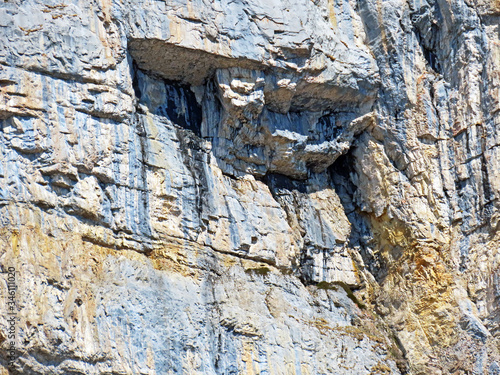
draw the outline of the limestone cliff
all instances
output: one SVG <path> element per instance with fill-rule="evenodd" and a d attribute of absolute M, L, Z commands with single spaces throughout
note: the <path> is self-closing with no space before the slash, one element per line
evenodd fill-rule
<path fill-rule="evenodd" d="M 500 374 L 500 3 L 496 0 L 44 0 L 6 0 L 0 4 L 0 284 L 0 373 L 10 374 Z"/>

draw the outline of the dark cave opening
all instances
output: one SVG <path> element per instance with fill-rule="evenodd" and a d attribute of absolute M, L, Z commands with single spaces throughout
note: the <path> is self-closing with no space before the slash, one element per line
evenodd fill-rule
<path fill-rule="evenodd" d="M 439 61 L 436 54 L 432 51 L 424 46 L 422 46 L 423 55 L 429 66 L 437 73 L 441 73 L 441 70 Z"/>
<path fill-rule="evenodd" d="M 140 100 L 142 96 L 142 94 L 139 85 L 138 73 L 137 73 L 139 69 L 135 61 L 132 61 L 131 67 L 132 85 L 136 98 Z"/>
<path fill-rule="evenodd" d="M 134 92 L 139 103 L 144 105 L 148 108 L 150 112 L 156 115 L 165 117 L 170 120 L 173 124 L 190 131 L 199 137 L 201 136 L 201 129 L 203 117 L 203 113 L 202 108 L 189 84 L 165 79 L 153 73 L 140 70 L 134 61 L 132 64 L 132 80 Z"/>
<path fill-rule="evenodd" d="M 431 24 L 430 30 L 426 29 L 422 31 L 418 28 L 424 26 L 417 24 L 415 24 L 413 30 L 417 38 L 417 40 L 421 48 L 423 56 L 426 61 L 428 66 L 435 72 L 438 74 L 442 74 L 442 67 L 437 54 L 438 45 L 439 27 L 435 24 Z"/>
<path fill-rule="evenodd" d="M 267 173 L 261 180 L 267 185 L 268 185 L 273 195 L 277 195 L 284 191 L 288 192 L 295 191 L 302 193 L 307 193 L 307 186 L 306 182 L 301 180 L 297 180 L 282 174 L 274 173 Z"/>
<path fill-rule="evenodd" d="M 202 109 L 201 105 L 197 102 L 196 97 L 189 85 L 171 81 L 165 81 L 166 99 L 166 103 L 158 108 L 158 114 L 163 115 L 170 119 L 173 123 L 191 131 L 196 135 L 201 137 Z"/>

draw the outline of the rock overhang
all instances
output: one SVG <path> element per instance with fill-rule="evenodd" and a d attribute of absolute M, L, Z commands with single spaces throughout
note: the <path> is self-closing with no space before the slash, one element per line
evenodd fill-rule
<path fill-rule="evenodd" d="M 302 66 L 281 61 L 266 60 L 264 55 L 258 60 L 254 58 L 232 56 L 230 51 L 217 52 L 183 46 L 160 39 L 142 39 L 134 37 L 128 41 L 129 52 L 136 66 L 145 76 L 158 77 L 148 80 L 156 86 L 163 79 L 167 85 L 180 85 L 194 93 L 203 113 L 203 124 L 199 135 L 214 141 L 214 153 L 221 162 L 220 166 L 226 173 L 237 176 L 248 173 L 260 177 L 268 173 L 281 173 L 297 179 L 307 178 L 308 171 L 321 172 L 333 163 L 337 157 L 348 150 L 354 137 L 360 131 L 352 132 L 351 121 L 370 112 L 378 88 L 377 73 L 369 69 L 371 61 L 367 58 L 349 68 L 348 64 L 335 62 L 334 58 L 317 51 L 310 51 L 302 59 Z M 326 116 L 331 118 L 325 124 L 319 120 Z M 216 117 L 206 112 L 221 111 Z M 166 92 L 170 90 L 161 89 L 156 91 Z M 150 102 L 159 100 L 151 97 Z M 181 104 L 182 109 L 188 104 Z"/>
<path fill-rule="evenodd" d="M 128 40 L 129 53 L 140 69 L 156 74 L 167 80 L 176 81 L 193 86 L 201 86 L 214 77 L 218 70 L 240 68 L 253 71 L 257 74 L 263 74 L 265 80 L 264 91 L 268 105 L 277 112 L 284 113 L 291 111 L 312 111 L 316 112 L 342 108 L 358 109 L 371 107 L 376 97 L 378 88 L 378 75 L 372 59 L 358 51 L 354 54 L 361 55 L 361 63 L 338 63 L 323 53 L 309 54 L 301 66 L 285 61 L 268 60 L 264 54 L 258 60 L 251 56 L 234 56 L 229 52 L 218 52 L 179 45 L 160 39 L 143 39 L 135 37 Z"/>

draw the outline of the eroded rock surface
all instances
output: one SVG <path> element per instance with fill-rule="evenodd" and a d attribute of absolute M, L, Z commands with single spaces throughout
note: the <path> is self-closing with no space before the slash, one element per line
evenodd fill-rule
<path fill-rule="evenodd" d="M 9 0 L 0 4 L 0 259 L 4 271 L 14 266 L 18 276 L 16 349 L 13 364 L 2 350 L 0 365 L 4 373 L 41 374 L 389 374 L 500 373 L 499 331 L 499 234 L 500 142 L 500 4 L 493 2 L 456 0 L 414 1 L 331 0 L 307 1 L 70 1 Z M 0 317 L 0 346 L 9 348 L 7 315 Z M 7 299 L 0 300 L 0 309 L 7 312 Z"/>

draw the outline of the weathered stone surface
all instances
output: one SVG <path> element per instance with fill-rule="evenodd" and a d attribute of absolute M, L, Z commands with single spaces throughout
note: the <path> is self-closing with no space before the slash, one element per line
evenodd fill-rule
<path fill-rule="evenodd" d="M 393 344 L 378 329 L 370 326 L 370 319 L 346 295 L 343 288 L 319 289 L 314 286 L 306 288 L 297 279 L 264 264 L 214 252 L 210 248 L 173 240 L 153 251 L 148 258 L 135 252 L 120 252 L 81 240 L 81 236 L 62 230 L 50 236 L 42 233 L 43 227 L 25 227 L 17 231 L 3 230 L 2 237 L 3 261 L 19 269 L 18 288 L 24 292 L 19 295 L 21 340 L 23 351 L 11 371 L 15 373 L 85 374 L 114 373 L 237 373 L 264 371 L 282 374 L 298 371 L 305 373 L 329 373 L 340 367 L 344 373 L 366 373 L 384 363 L 390 371 L 398 372 L 392 355 L 384 348 Z M 18 207 L 20 215 L 31 215 L 35 211 Z M 46 215 L 51 224 L 61 219 Z M 76 220 L 67 220 L 64 225 L 78 225 Z"/>
<path fill-rule="evenodd" d="M 0 212 L 1 312 L 7 311 L 5 270 L 15 266 L 18 285 L 15 361 L 8 363 L 8 315 L 0 316 L 0 371 L 27 374 L 232 374 L 236 373 L 315 374 L 389 374 L 500 373 L 499 247 L 500 141 L 500 7 L 498 2 L 454 0 L 207 1 L 53 0 L 7 0 L 0 5 Z"/>

